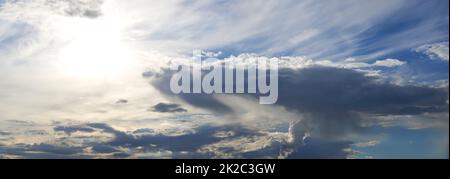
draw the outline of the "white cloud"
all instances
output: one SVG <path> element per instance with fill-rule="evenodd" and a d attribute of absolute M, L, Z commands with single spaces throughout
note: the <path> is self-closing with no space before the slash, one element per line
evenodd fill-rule
<path fill-rule="evenodd" d="M 373 65 L 373 66 L 386 67 L 392 67 L 401 66 L 406 64 L 406 62 L 395 59 L 388 59 L 384 60 L 376 61 Z"/>
<path fill-rule="evenodd" d="M 438 59 L 449 62 L 449 42 L 441 42 L 443 43 L 428 44 L 421 46 L 415 49 L 416 52 L 425 54 L 429 56 L 429 58 L 436 59 Z"/>
<path fill-rule="evenodd" d="M 388 127 L 393 127 L 397 126 L 404 127 L 410 129 L 419 129 L 434 128 L 448 130 L 449 126 L 449 114 L 444 112 L 445 113 L 429 113 L 418 115 L 395 115 L 381 116 L 375 117 L 375 121 L 383 126 Z"/>
<path fill-rule="evenodd" d="M 359 148 L 368 147 L 373 147 L 380 144 L 381 142 L 376 140 L 372 140 L 372 141 L 357 143 L 351 145 L 354 147 L 361 147 Z"/>
<path fill-rule="evenodd" d="M 342 61 L 337 61 L 325 60 L 313 59 L 303 56 L 291 56 L 275 57 L 271 57 L 254 54 L 239 54 L 241 55 L 228 57 L 223 59 L 223 61 L 233 61 L 238 66 L 242 66 L 246 64 L 252 64 L 258 61 L 269 61 L 275 59 L 279 61 L 279 68 L 295 69 L 308 68 L 308 67 L 319 66 L 339 68 L 350 69 L 366 69 L 374 67 L 382 67 L 393 68 L 401 66 L 407 64 L 407 62 L 396 59 L 392 59 L 378 60 L 372 63 L 360 62 L 356 60 L 351 59 L 347 59 Z M 182 63 L 187 60 L 177 60 L 176 63 Z"/>

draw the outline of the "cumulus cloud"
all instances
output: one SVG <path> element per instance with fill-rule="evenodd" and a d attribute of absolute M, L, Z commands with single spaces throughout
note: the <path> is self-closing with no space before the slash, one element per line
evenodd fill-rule
<path fill-rule="evenodd" d="M 421 53 L 422 53 L 429 56 L 429 58 L 436 59 L 438 59 L 449 62 L 449 42 L 443 42 L 441 43 L 427 44 L 419 47 L 415 49 L 416 52 Z"/>
<path fill-rule="evenodd" d="M 352 142 L 340 141 L 329 140 L 317 139 L 316 140 L 312 139 L 306 139 L 304 145 L 296 146 L 293 150 L 289 152 L 288 158 L 301 159 L 346 159 L 350 154 L 350 152 L 346 151 L 351 145 Z"/>
<path fill-rule="evenodd" d="M 280 59 L 279 82 L 279 99 L 276 105 L 281 106 L 297 115 L 297 119 L 302 119 L 302 122 L 292 126 L 289 140 L 298 141 L 294 143 L 301 144 L 305 137 L 314 136 L 319 142 L 323 139 L 329 140 L 333 138 L 342 139 L 349 135 L 357 133 L 364 133 L 368 124 L 375 125 L 384 125 L 382 121 L 374 118 L 378 116 L 400 116 L 404 115 L 415 116 L 426 124 L 425 117 L 418 117 L 425 114 L 431 114 L 448 113 L 448 86 L 398 85 L 386 80 L 380 75 L 374 76 L 363 69 L 374 67 L 386 67 L 390 68 L 404 65 L 407 63 L 396 59 L 379 60 L 373 63 L 357 63 L 351 60 L 336 63 L 310 60 L 300 57 L 284 57 Z M 258 110 L 243 106 L 250 105 L 240 102 L 226 103 L 235 99 L 229 95 L 181 94 L 176 96 L 170 91 L 168 82 L 174 72 L 162 69 L 161 73 L 155 72 L 146 72 L 143 76 L 149 79 L 154 86 L 164 94 L 188 104 L 222 114 L 240 116 L 246 113 L 258 113 Z M 224 61 L 235 60 L 238 64 L 253 63 L 258 60 L 268 60 L 272 59 L 248 54 L 224 59 Z M 255 96 L 243 95 L 233 95 L 246 99 L 250 99 Z M 440 116 L 437 121 L 445 121 L 445 117 Z M 281 116 L 271 120 L 282 120 Z"/>
<path fill-rule="evenodd" d="M 318 134 L 323 134 L 327 133 L 328 136 L 337 136 L 343 133 L 355 131 L 360 129 L 364 118 L 368 115 L 418 115 L 426 113 L 437 113 L 448 112 L 448 102 L 447 104 L 448 90 L 445 88 L 438 88 L 419 86 L 401 86 L 389 83 L 379 79 L 378 77 L 368 76 L 363 72 L 351 69 L 328 67 L 312 66 L 307 68 L 297 69 L 285 68 L 279 70 L 279 99 L 276 105 L 280 105 L 290 110 L 308 115 L 302 116 L 310 119 L 314 129 L 318 130 Z M 222 112 L 225 108 L 228 114 L 236 110 L 239 106 L 230 106 L 220 101 L 218 96 L 225 98 L 227 96 L 216 95 L 194 94 L 181 94 L 178 98 L 185 102 L 197 107 L 203 107 L 218 112 Z M 164 94 L 174 96 L 170 91 L 168 82 L 172 73 L 165 70 L 162 74 L 152 78 L 152 84 Z M 394 60 L 378 61 L 378 66 L 395 66 L 398 61 Z"/>
<path fill-rule="evenodd" d="M 268 62 L 272 60 L 279 60 L 279 67 L 284 70 L 280 73 L 289 72 L 290 68 L 294 71 L 319 67 L 328 67 L 331 69 L 344 69 L 364 71 L 368 73 L 363 74 L 369 76 L 371 72 L 377 73 L 371 69 L 375 67 L 386 67 L 391 68 L 404 65 L 406 62 L 394 59 L 379 60 L 373 63 L 368 63 L 356 62 L 352 60 L 349 60 L 341 62 L 335 62 L 324 60 L 315 60 L 304 57 L 269 57 L 252 54 L 239 54 L 241 55 L 228 57 L 220 61 L 220 63 L 225 62 L 235 63 L 238 68 L 251 64 L 258 63 L 258 61 L 264 61 Z M 217 112 L 225 114 L 232 113 L 233 109 L 220 101 L 220 100 L 211 95 L 197 94 L 180 94 L 175 96 L 190 104 L 196 107 L 205 108 Z M 150 79 L 150 83 L 164 94 L 166 94 L 169 98 L 173 96 L 168 84 L 172 76 L 176 72 L 168 70 L 167 65 L 162 65 L 160 70 L 150 70 L 143 73 L 143 77 Z M 170 64 L 174 63 L 184 65 L 189 65 L 189 60 L 182 58 L 180 59 L 171 59 L 169 63 Z M 282 74 L 279 76 L 288 76 L 293 74 Z M 209 71 L 204 70 L 202 74 L 205 74 Z"/>

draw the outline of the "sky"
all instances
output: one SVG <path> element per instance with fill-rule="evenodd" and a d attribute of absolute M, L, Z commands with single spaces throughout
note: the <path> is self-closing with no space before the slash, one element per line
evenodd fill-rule
<path fill-rule="evenodd" d="M 156 1 L 138 0 L 0 0 L 0 158 L 132 158 L 136 159 L 189 158 L 364 159 L 428 158 L 449 159 L 449 0 L 268 0 L 264 1 L 252 0 L 160 0 Z M 194 50 L 202 50 L 204 55 L 246 64 L 261 60 L 279 60 L 279 100 L 274 105 L 260 105 L 254 95 L 187 94 L 175 95 L 168 88 L 172 72 L 167 70 L 172 63 L 189 63 Z"/>

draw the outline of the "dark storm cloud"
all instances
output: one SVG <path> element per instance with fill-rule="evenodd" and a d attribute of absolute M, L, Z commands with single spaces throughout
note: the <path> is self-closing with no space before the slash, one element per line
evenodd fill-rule
<path fill-rule="evenodd" d="M 409 86 L 400 86 L 384 82 L 380 82 L 376 77 L 370 77 L 361 72 L 350 69 L 346 69 L 322 67 L 313 67 L 299 70 L 283 69 L 279 71 L 279 99 L 277 103 L 290 109 L 310 113 L 326 113 L 331 115 L 352 112 L 364 112 L 382 115 L 409 115 L 422 114 L 428 112 L 443 112 L 448 111 L 448 106 L 446 103 L 448 96 L 448 89 L 439 89 L 427 87 Z M 232 112 L 231 108 L 215 99 L 213 95 L 197 94 L 185 94 L 175 95 L 171 92 L 169 82 L 173 72 L 164 70 L 164 74 L 144 73 L 144 77 L 153 79 L 152 84 L 166 95 L 172 96 L 176 96 L 188 103 L 192 105 L 220 112 Z"/>
<path fill-rule="evenodd" d="M 311 115 L 306 119 L 317 134 L 328 136 L 333 136 L 362 130 L 361 124 L 367 115 L 417 115 L 426 113 L 443 112 L 448 112 L 448 89 L 440 89 L 427 87 L 411 86 L 400 86 L 380 81 L 375 77 L 371 77 L 367 76 L 363 73 L 347 69 L 317 67 L 300 70 L 282 70 L 280 73 L 279 100 L 277 104 L 284 106 L 288 109 Z"/>
<path fill-rule="evenodd" d="M 187 110 L 183 108 L 180 107 L 180 105 L 176 104 L 160 103 L 154 106 L 153 106 L 151 110 L 155 112 L 168 113 L 172 113 L 187 112 Z"/>
<path fill-rule="evenodd" d="M 339 113 L 352 111 L 383 115 L 412 115 L 421 114 L 429 112 L 443 112 L 448 111 L 448 105 L 446 101 L 448 96 L 448 89 L 439 89 L 427 87 L 409 86 L 400 86 L 384 82 L 380 82 L 376 77 L 371 77 L 367 76 L 363 73 L 347 69 L 317 67 L 300 70 L 281 70 L 279 91 L 280 95 L 278 104 L 285 106 L 291 109 L 298 110 L 303 112 L 339 114 Z"/>
<path fill-rule="evenodd" d="M 279 99 L 277 104 L 285 107 L 289 110 L 299 112 L 308 116 L 306 120 L 310 120 L 313 129 L 323 135 L 332 136 L 362 130 L 361 124 L 366 115 L 416 115 L 428 113 L 448 112 L 448 88 L 442 89 L 421 86 L 401 86 L 385 82 L 376 77 L 371 77 L 362 72 L 350 69 L 346 69 L 325 67 L 312 67 L 298 70 L 290 69 L 280 69 L 279 74 Z M 194 106 L 212 110 L 213 111 L 225 113 L 233 113 L 231 107 L 227 106 L 216 99 L 214 95 L 196 94 L 187 94 L 175 95 L 171 92 L 169 82 L 173 72 L 168 71 L 164 71 L 164 73 L 156 75 L 153 73 L 145 73 L 144 77 L 151 78 L 152 84 L 158 89 L 168 96 L 175 96 L 184 101 Z"/>
<path fill-rule="evenodd" d="M 180 94 L 176 96 L 176 97 L 196 107 L 207 109 L 219 113 L 231 113 L 232 109 L 219 101 L 211 95 L 195 94 Z M 163 73 L 146 72 L 142 74 L 144 78 L 151 78 L 151 85 L 155 86 L 158 90 L 167 96 L 171 97 L 175 95 L 170 91 L 170 80 L 174 72 L 165 69 Z"/>

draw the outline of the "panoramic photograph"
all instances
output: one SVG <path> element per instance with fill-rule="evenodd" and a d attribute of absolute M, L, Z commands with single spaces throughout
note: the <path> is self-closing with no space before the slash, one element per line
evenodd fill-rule
<path fill-rule="evenodd" d="M 247 164 L 236 166 L 242 173 L 248 169 L 256 173 L 269 173 L 279 169 L 269 161 L 291 159 L 449 159 L 449 0 L 125 0 L 0 0 L 0 159 L 249 159 L 261 159 L 262 164 Z M 207 174 L 225 167 L 191 166 L 180 163 L 173 167 L 173 172 Z"/>

